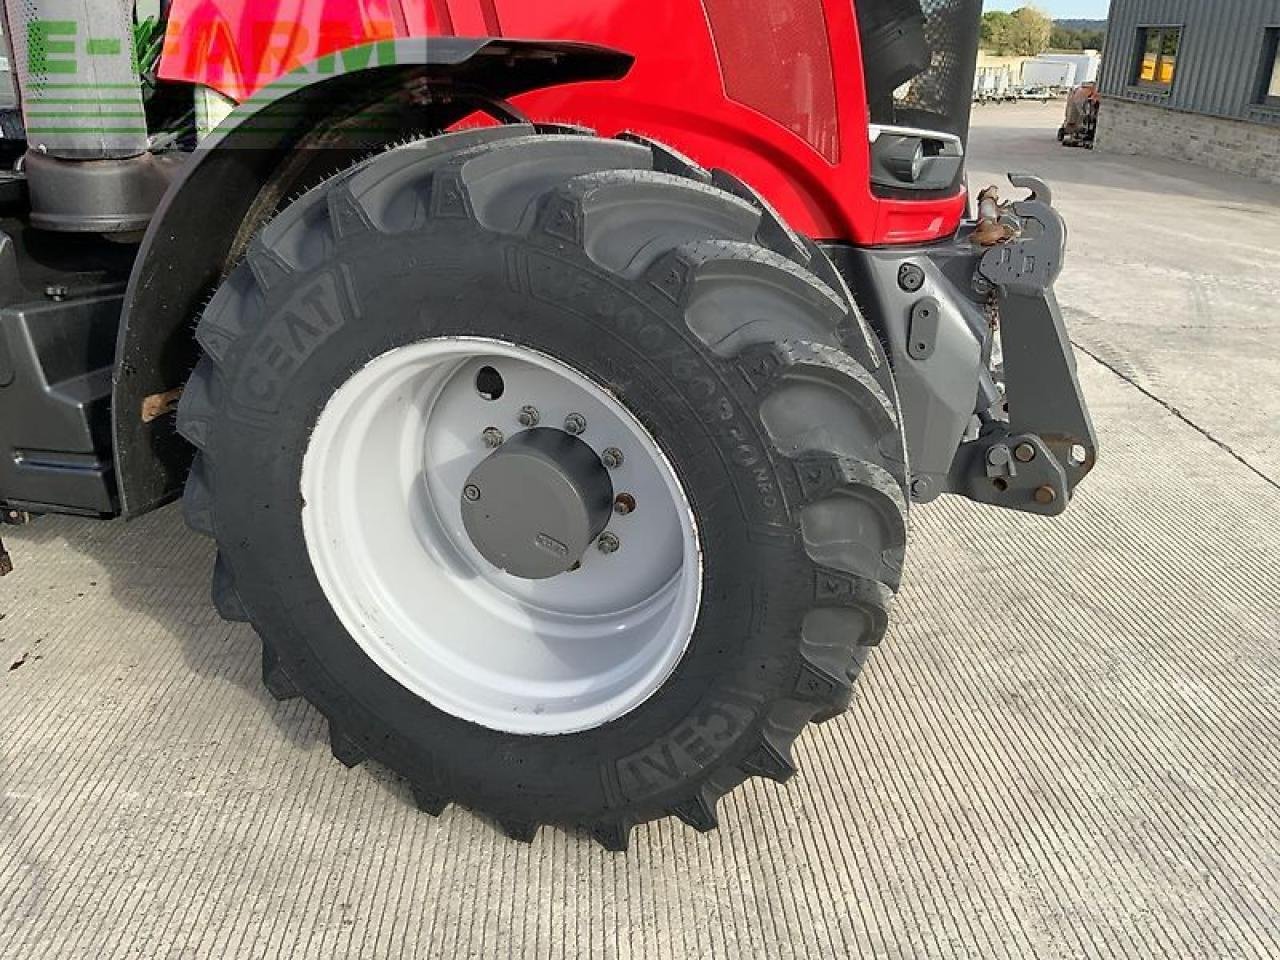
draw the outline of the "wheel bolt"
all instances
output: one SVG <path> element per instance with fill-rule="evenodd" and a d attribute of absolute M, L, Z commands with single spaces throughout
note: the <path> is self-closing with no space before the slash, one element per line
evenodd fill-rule
<path fill-rule="evenodd" d="M 615 447 L 610 447 L 603 451 L 601 458 L 603 465 L 609 469 L 617 469 L 624 463 L 624 456 L 622 451 Z"/>
<path fill-rule="evenodd" d="M 486 447 L 493 449 L 502 445 L 505 441 L 505 437 L 501 430 L 495 427 L 488 427 L 483 431 L 482 436 L 483 441 Z"/>
<path fill-rule="evenodd" d="M 600 552 L 607 555 L 617 552 L 621 546 L 621 541 L 617 536 L 610 532 L 605 531 L 597 540 L 597 546 Z"/>
<path fill-rule="evenodd" d="M 478 502 L 481 498 L 481 491 L 479 487 L 473 484 L 469 484 L 464 487 L 463 493 L 465 498 L 471 502 Z"/>
<path fill-rule="evenodd" d="M 1029 463 L 1034 460 L 1036 453 L 1036 448 L 1030 443 L 1024 442 L 1017 445 L 1014 452 L 1015 458 L 1022 463 Z"/>
<path fill-rule="evenodd" d="M 540 421 L 540 414 L 537 408 L 530 405 L 526 405 L 519 410 L 518 421 L 524 427 L 529 428 L 536 427 Z"/>
<path fill-rule="evenodd" d="M 585 432 L 587 425 L 585 418 L 581 414 L 575 413 L 571 413 L 566 418 L 564 425 L 564 431 L 572 435 L 577 436 Z"/>
<path fill-rule="evenodd" d="M 620 516 L 626 516 L 634 512 L 637 505 L 635 497 L 629 493 L 624 492 L 617 495 L 615 499 L 614 508 L 615 513 Z"/>

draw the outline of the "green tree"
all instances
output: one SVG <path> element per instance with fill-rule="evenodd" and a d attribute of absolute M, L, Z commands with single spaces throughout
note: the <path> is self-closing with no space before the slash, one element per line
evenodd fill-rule
<path fill-rule="evenodd" d="M 1080 31 L 1081 43 L 1081 49 L 1102 50 L 1104 46 L 1106 37 L 1105 31 L 1099 30 L 1086 30 Z"/>
<path fill-rule="evenodd" d="M 983 14 L 981 25 L 981 42 L 983 47 L 998 54 L 1002 54 L 1007 51 L 1009 42 L 1009 33 L 1014 21 L 1013 15 L 1004 11 L 991 11 Z"/>
<path fill-rule="evenodd" d="M 1050 41 L 1050 48 L 1056 50 L 1079 50 L 1084 49 L 1082 35 L 1079 31 L 1073 30 L 1055 25 L 1052 30 Z"/>
<path fill-rule="evenodd" d="M 1035 56 L 1045 51 L 1049 45 L 1053 28 L 1052 21 L 1047 15 L 1034 7 L 1027 6 L 1014 11 L 1007 39 L 1007 47 L 1010 52 L 1023 56 Z"/>
<path fill-rule="evenodd" d="M 1051 34 L 1049 46 L 1055 50 L 1101 50 L 1105 40 L 1105 32 L 1100 30 L 1078 29 L 1054 23 Z"/>

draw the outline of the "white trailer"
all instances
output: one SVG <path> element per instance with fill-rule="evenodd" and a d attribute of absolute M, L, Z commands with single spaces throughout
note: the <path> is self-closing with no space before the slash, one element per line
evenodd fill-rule
<path fill-rule="evenodd" d="M 1025 62 L 1022 68 L 1021 85 L 1024 90 L 1028 88 L 1047 88 L 1051 90 L 1068 90 L 1076 86 L 1077 64 L 1036 58 Z"/>
<path fill-rule="evenodd" d="M 1100 73 L 1101 61 L 1101 55 L 1096 51 L 1088 50 L 1074 53 L 1049 53 L 1041 54 L 1037 59 L 1043 61 L 1072 63 L 1076 65 L 1075 85 L 1096 82 Z"/>

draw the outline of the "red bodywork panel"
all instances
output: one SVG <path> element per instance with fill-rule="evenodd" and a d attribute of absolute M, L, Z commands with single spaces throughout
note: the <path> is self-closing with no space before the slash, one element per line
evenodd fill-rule
<path fill-rule="evenodd" d="M 811 236 L 863 245 L 928 242 L 954 233 L 965 211 L 965 194 L 941 200 L 892 200 L 875 197 L 870 185 L 866 98 L 856 19 L 852 0 L 173 0 L 162 77 L 205 84 L 240 100 L 297 66 L 351 45 L 400 36 L 482 36 L 591 42 L 632 53 L 637 63 L 623 81 L 575 84 L 525 95 L 518 105 L 536 120 L 583 123 L 608 135 L 631 129 L 669 144 L 707 166 L 723 167 L 758 189 L 793 227 Z"/>

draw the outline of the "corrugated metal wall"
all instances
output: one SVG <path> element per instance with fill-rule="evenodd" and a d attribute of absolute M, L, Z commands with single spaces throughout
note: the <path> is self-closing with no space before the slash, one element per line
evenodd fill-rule
<path fill-rule="evenodd" d="M 1267 27 L 1280 27 L 1280 0 L 1112 0 L 1100 88 L 1104 94 L 1200 113 L 1280 125 L 1280 110 L 1255 105 L 1259 90 Z M 1183 27 L 1173 86 L 1168 94 L 1137 87 L 1133 82 L 1137 70 L 1139 26 L 1170 25 Z"/>

